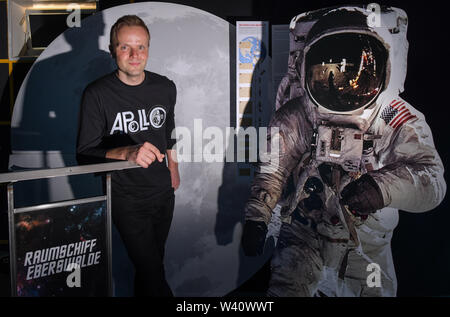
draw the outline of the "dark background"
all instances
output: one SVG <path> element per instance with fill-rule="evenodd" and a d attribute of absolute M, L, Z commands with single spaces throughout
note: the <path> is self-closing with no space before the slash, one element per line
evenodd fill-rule
<path fill-rule="evenodd" d="M 424 114 L 433 132 L 436 146 L 447 170 L 449 166 L 448 117 L 448 106 L 449 72 L 445 70 L 446 60 L 449 56 L 447 16 L 450 5 L 435 1 L 417 2 L 402 0 L 404 1 L 375 1 L 380 4 L 398 7 L 405 10 L 409 18 L 408 37 L 409 43 L 408 70 L 403 98 Z M 392 246 L 398 281 L 398 296 L 450 296 L 450 244 L 447 237 L 450 223 L 449 203 L 446 195 L 444 202 L 433 211 L 421 214 L 400 212 L 400 222 L 395 231 Z M 233 23 L 237 20 L 266 20 L 273 24 L 288 24 L 295 15 L 307 11 L 335 5 L 369 3 L 361 1 L 329 1 L 247 0 L 180 0 L 166 2 L 182 4 L 202 9 Z M 10 121 L 12 105 L 23 80 L 34 61 L 33 59 L 14 61 L 8 60 L 7 39 L 7 1 L 0 0 L 0 172 L 7 171 L 10 148 Z M 5 255 L 8 250 L 8 237 L 5 186 L 0 191 L 0 286 L 7 285 L 8 264 Z M 230 295 L 262 295 L 266 288 L 270 272 L 268 263 L 251 279 Z M 99 9 L 103 10 L 117 5 L 144 1 L 108 0 L 99 0 Z M 0 287 L 0 296 L 8 296 L 10 288 Z"/>

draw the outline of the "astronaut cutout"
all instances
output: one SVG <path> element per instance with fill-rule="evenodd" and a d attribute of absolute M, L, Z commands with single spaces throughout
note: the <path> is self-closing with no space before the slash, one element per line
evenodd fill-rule
<path fill-rule="evenodd" d="M 271 264 L 271 275 L 268 296 L 396 296 L 397 285 L 390 244 L 393 232 L 398 222 L 398 209 L 411 212 L 423 212 L 435 208 L 442 200 L 446 191 L 442 162 L 434 146 L 432 135 L 423 115 L 400 97 L 406 75 L 406 63 L 408 44 L 406 39 L 407 15 L 402 9 L 387 7 L 380 8 L 377 23 L 371 23 L 372 9 L 361 6 L 347 6 L 318 10 L 298 15 L 292 21 L 290 27 L 290 51 L 288 73 L 282 81 L 277 94 L 277 110 L 269 125 L 278 128 L 277 135 L 268 135 L 268 141 L 275 137 L 280 139 L 279 166 L 271 172 L 263 171 L 264 163 L 260 163 L 251 188 L 251 195 L 246 206 L 246 220 L 242 240 L 244 252 L 251 257 L 262 253 L 268 224 L 277 203 L 282 205 L 281 214 L 283 221 L 277 246 Z M 368 283 L 370 268 L 380 268 L 380 282 L 375 284 Z"/>

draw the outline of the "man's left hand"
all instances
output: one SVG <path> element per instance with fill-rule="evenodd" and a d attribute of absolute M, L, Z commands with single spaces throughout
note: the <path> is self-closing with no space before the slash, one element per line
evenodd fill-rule
<path fill-rule="evenodd" d="M 378 210 L 385 207 L 381 191 L 378 185 L 370 175 L 364 173 L 361 177 L 345 186 L 341 193 L 341 203 L 349 208 L 350 211 L 358 216 L 365 216 Z"/>
<path fill-rule="evenodd" d="M 169 168 L 170 173 L 171 177 L 171 183 L 174 190 L 175 191 L 177 190 L 180 184 L 180 178 L 178 168 L 178 166 L 177 166 L 173 168 Z"/>
<path fill-rule="evenodd" d="M 177 155 L 176 150 L 173 149 L 169 149 L 166 151 L 167 155 L 168 168 L 171 176 L 171 180 L 172 188 L 175 190 L 173 191 L 177 190 L 180 184 L 180 177 L 179 173 Z"/>

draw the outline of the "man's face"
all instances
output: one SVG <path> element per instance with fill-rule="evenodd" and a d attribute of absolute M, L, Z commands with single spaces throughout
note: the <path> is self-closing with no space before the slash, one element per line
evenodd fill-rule
<path fill-rule="evenodd" d="M 122 26 L 117 34 L 118 44 L 115 49 L 116 55 L 116 60 L 119 71 L 119 75 L 125 76 L 130 79 L 142 76 L 144 70 L 148 59 L 149 39 L 148 35 L 144 28 L 137 26 Z"/>

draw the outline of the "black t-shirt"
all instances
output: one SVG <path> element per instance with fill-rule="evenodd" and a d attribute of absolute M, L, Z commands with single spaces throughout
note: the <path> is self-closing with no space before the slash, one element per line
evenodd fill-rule
<path fill-rule="evenodd" d="M 131 86 L 124 83 L 117 77 L 116 72 L 107 75 L 88 85 L 84 92 L 80 112 L 77 148 L 77 154 L 80 162 L 94 162 L 105 161 L 106 152 L 111 149 L 123 146 L 141 144 L 147 141 L 154 145 L 163 154 L 175 144 L 175 140 L 170 138 L 172 131 L 175 127 L 174 118 L 174 108 L 176 100 L 176 86 L 172 81 L 165 77 L 152 72 L 145 71 L 145 80 L 137 86 Z M 147 197 L 152 196 L 158 196 L 171 189 L 170 173 L 167 167 L 165 160 L 161 163 L 156 160 L 147 169 L 139 168 L 113 172 L 112 178 L 113 189 L 126 195 Z"/>

